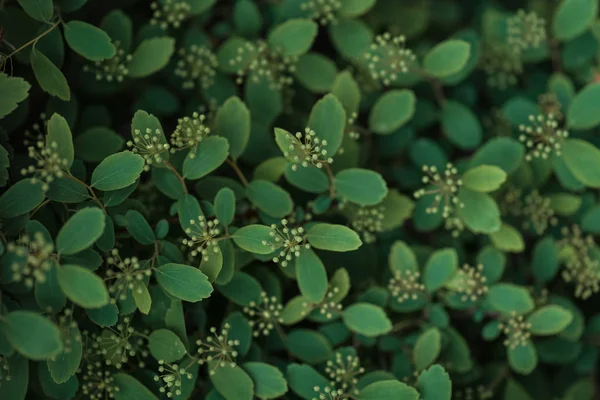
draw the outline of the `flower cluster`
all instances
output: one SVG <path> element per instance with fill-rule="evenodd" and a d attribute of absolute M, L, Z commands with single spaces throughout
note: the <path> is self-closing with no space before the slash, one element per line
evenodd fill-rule
<path fill-rule="evenodd" d="M 289 86 L 294 82 L 292 76 L 295 71 L 295 65 L 299 58 L 295 56 L 284 56 L 276 49 L 272 49 L 264 40 L 260 40 L 254 43 L 248 42 L 238 48 L 236 57 L 230 61 L 230 64 L 239 68 L 237 72 L 237 83 L 242 84 L 245 78 L 248 77 L 255 82 L 259 82 L 263 79 L 267 79 L 273 89 L 277 90 L 281 90 Z"/>
<path fill-rule="evenodd" d="M 158 363 L 159 364 L 158 371 L 159 373 L 154 376 L 154 380 L 161 383 L 162 385 L 159 389 L 160 393 L 164 393 L 169 398 L 176 396 L 180 396 L 182 393 L 181 389 L 183 380 L 185 378 L 189 380 L 193 379 L 192 373 L 188 372 L 186 368 L 180 366 L 174 363 L 169 363 L 159 360 Z"/>
<path fill-rule="evenodd" d="M 206 137 L 211 133 L 210 128 L 205 125 L 206 115 L 194 112 L 191 118 L 187 116 L 179 119 L 175 130 L 171 137 L 171 152 L 173 153 L 178 150 L 186 149 L 190 149 L 189 157 L 194 158 L 197 151 L 197 145 Z"/>
<path fill-rule="evenodd" d="M 483 297 L 488 292 L 488 287 L 486 283 L 487 279 L 482 273 L 484 268 L 482 264 L 475 266 L 464 264 L 458 272 L 456 276 L 452 281 L 452 291 L 460 295 L 461 301 L 465 302 L 469 301 L 474 302 Z"/>
<path fill-rule="evenodd" d="M 340 289 L 336 286 L 330 285 L 328 288 L 323 300 L 317 304 L 313 304 L 306 302 L 302 305 L 307 309 L 318 309 L 320 314 L 329 320 L 333 318 L 335 314 L 339 313 L 343 308 L 342 304 L 334 299 L 338 294 Z"/>
<path fill-rule="evenodd" d="M 525 321 L 524 315 L 518 315 L 514 312 L 512 312 L 508 320 L 499 324 L 499 327 L 506 337 L 503 343 L 508 348 L 512 350 L 520 346 L 525 346 L 531 336 L 530 330 L 531 328 L 531 324 Z"/>
<path fill-rule="evenodd" d="M 383 231 L 383 222 L 385 218 L 385 206 L 374 206 L 372 207 L 359 207 L 353 215 L 351 221 L 352 229 L 359 233 L 363 236 L 365 243 L 371 243 L 375 242 L 377 237 L 376 234 Z"/>
<path fill-rule="evenodd" d="M 554 226 L 558 223 L 558 219 L 555 215 L 554 209 L 551 206 L 550 198 L 541 196 L 537 190 L 534 190 L 524 197 L 521 212 L 519 213 L 523 215 L 523 227 L 526 229 L 532 229 L 539 235 L 543 234 L 549 227 Z"/>
<path fill-rule="evenodd" d="M 345 392 L 341 389 L 337 389 L 333 386 L 326 386 L 322 388 L 318 386 L 313 387 L 314 392 L 315 392 L 317 397 L 313 397 L 312 400 L 345 400 L 349 398 Z"/>
<path fill-rule="evenodd" d="M 562 273 L 563 279 L 567 282 L 573 282 L 575 285 L 575 297 L 586 299 L 600 290 L 600 260 L 592 256 L 592 251 L 597 250 L 592 235 L 584 236 L 580 228 L 576 224 L 570 229 L 566 227 L 561 231 L 564 237 L 559 243 L 560 248 L 566 255 L 565 268 Z"/>
<path fill-rule="evenodd" d="M 475 387 L 469 387 L 458 389 L 453 392 L 452 399 L 461 400 L 489 400 L 494 396 L 493 392 L 483 385 L 478 385 Z"/>
<path fill-rule="evenodd" d="M 388 31 L 386 33 L 376 36 L 375 42 L 371 44 L 369 49 L 365 54 L 368 70 L 373 80 L 380 82 L 385 86 L 390 86 L 397 80 L 400 75 L 408 73 L 416 61 L 416 57 L 412 50 L 406 48 L 406 38 L 403 36 L 392 36 Z"/>
<path fill-rule="evenodd" d="M 165 153 L 169 151 L 170 146 L 166 141 L 165 137 L 161 129 L 152 130 L 151 128 L 146 128 L 143 132 L 138 129 L 134 129 L 132 133 L 132 140 L 127 142 L 127 146 L 132 149 L 132 152 L 138 154 L 144 158 L 146 164 L 144 169 L 148 171 L 151 165 L 162 163 Z"/>
<path fill-rule="evenodd" d="M 43 191 L 49 190 L 49 186 L 55 179 L 64 177 L 68 168 L 68 160 L 61 156 L 58 143 L 45 141 L 40 134 L 33 143 L 29 140 L 24 140 L 25 145 L 33 144 L 28 147 L 28 154 L 35 162 L 27 168 L 21 169 L 21 175 L 33 175 L 32 183 L 41 182 Z"/>
<path fill-rule="evenodd" d="M 95 361 L 93 362 L 88 362 L 84 368 L 80 368 L 79 373 L 82 379 L 81 390 L 83 394 L 87 399 L 94 400 L 103 400 L 115 398 L 115 393 L 119 392 L 119 388 L 114 379 L 112 370 L 108 368 L 101 361 Z"/>
<path fill-rule="evenodd" d="M 538 16 L 535 12 L 530 12 L 520 9 L 518 12 L 507 20 L 507 43 L 513 50 L 519 53 L 525 50 L 538 47 L 544 43 L 547 39 L 546 26 L 546 21 Z"/>
<path fill-rule="evenodd" d="M 138 285 L 146 285 L 144 280 L 151 275 L 151 270 L 142 266 L 137 257 L 129 257 L 122 259 L 117 249 L 113 249 L 110 254 L 106 259 L 108 267 L 106 271 L 106 278 L 108 289 L 111 296 L 111 300 L 113 304 L 118 300 L 122 301 L 126 300 L 129 296 L 130 291 L 139 290 L 143 290 Z"/>
<path fill-rule="evenodd" d="M 523 65 L 520 54 L 516 52 L 509 46 L 486 41 L 482 47 L 482 54 L 480 62 L 481 67 L 487 75 L 487 82 L 490 87 L 497 88 L 503 90 L 516 84 L 519 76 L 523 73 Z"/>
<path fill-rule="evenodd" d="M 526 156 L 526 160 L 530 161 L 535 158 L 548 159 L 550 155 L 554 154 L 557 156 L 561 156 L 561 142 L 569 136 L 568 131 L 558 128 L 558 122 L 553 114 L 541 114 L 537 116 L 531 115 L 529 117 L 530 125 L 519 124 L 519 131 L 523 133 L 519 136 L 519 140 L 524 143 L 529 150 Z"/>
<path fill-rule="evenodd" d="M 176 76 L 183 80 L 183 89 L 192 89 L 198 86 L 204 89 L 209 88 L 214 82 L 214 78 L 216 74 L 216 69 L 218 65 L 217 59 L 213 52 L 206 46 L 191 45 L 188 49 L 183 48 L 178 51 L 179 58 L 174 72 Z"/>
<path fill-rule="evenodd" d="M 327 140 L 321 140 L 312 129 L 307 128 L 302 132 L 297 132 L 295 136 L 287 135 L 286 136 L 290 142 L 289 147 L 289 151 L 284 152 L 284 156 L 290 158 L 294 164 L 292 164 L 292 169 L 297 171 L 298 165 L 305 167 L 312 165 L 320 169 L 325 164 L 329 164 L 333 163 L 333 159 L 331 157 L 327 157 L 328 153 L 324 147 L 328 145 Z"/>
<path fill-rule="evenodd" d="M 398 303 L 403 303 L 406 301 L 417 300 L 421 294 L 425 291 L 425 286 L 420 281 L 420 273 L 417 271 L 408 270 L 394 270 L 394 276 L 389 280 L 388 289 L 393 297 L 395 298 Z"/>
<path fill-rule="evenodd" d="M 197 352 L 199 357 L 198 362 L 201 365 L 214 361 L 216 362 L 214 369 L 209 372 L 212 376 L 215 372 L 216 368 L 220 367 L 224 367 L 228 365 L 232 367 L 236 366 L 235 358 L 238 356 L 238 351 L 234 348 L 240 344 L 239 340 L 233 340 L 228 337 L 230 326 L 229 324 L 225 324 L 223 329 L 217 335 L 217 329 L 213 327 L 210 330 L 211 335 L 207 337 L 204 341 L 200 340 L 195 341 L 198 347 Z"/>
<path fill-rule="evenodd" d="M 342 5 L 342 0 L 307 0 L 301 4 L 301 9 L 310 13 L 310 18 L 318 22 L 324 26 L 330 23 L 335 23 L 337 20 L 336 12 L 341 9 Z"/>
<path fill-rule="evenodd" d="M 139 366 L 143 367 L 145 363 L 141 360 L 147 357 L 149 353 L 146 348 L 143 335 L 139 335 L 131 325 L 130 317 L 125 317 L 122 321 L 115 326 L 103 330 L 100 335 L 92 334 L 90 336 L 92 340 L 90 352 L 102 357 L 106 365 L 119 369 L 129 361 L 130 357 L 137 357 Z"/>
<path fill-rule="evenodd" d="M 53 243 L 47 241 L 45 236 L 40 232 L 35 232 L 32 237 L 25 235 L 19 238 L 13 243 L 8 243 L 7 248 L 8 252 L 13 253 L 17 259 L 11 264 L 12 280 L 15 282 L 22 282 L 28 288 L 32 288 L 36 282 L 42 283 L 46 282 L 47 274 L 52 267 L 54 247 Z"/>
<path fill-rule="evenodd" d="M 364 368 L 360 366 L 360 361 L 357 356 L 349 355 L 344 356 L 339 352 L 335 354 L 335 360 L 326 362 L 325 372 L 336 387 L 341 388 L 344 392 L 358 395 L 358 389 L 356 386 L 358 382 L 358 376 L 365 372 Z"/>
<path fill-rule="evenodd" d="M 89 65 L 84 65 L 83 70 L 94 75 L 97 81 L 105 81 L 110 83 L 115 82 L 122 83 L 129 73 L 128 65 L 132 59 L 132 55 L 127 53 L 124 49 L 120 47 L 120 42 L 115 40 L 114 44 L 116 49 L 116 53 L 112 58 L 95 62 Z"/>
<path fill-rule="evenodd" d="M 190 255 L 194 257 L 201 253 L 203 261 L 208 261 L 211 252 L 215 253 L 219 252 L 218 242 L 215 238 L 221 233 L 220 229 L 218 228 L 219 222 L 218 218 L 207 222 L 203 215 L 200 215 L 197 220 L 190 220 L 191 227 L 186 228 L 185 233 L 190 237 L 182 240 L 183 245 L 192 249 Z"/>
<path fill-rule="evenodd" d="M 311 244 L 304 243 L 305 239 L 303 236 L 304 228 L 300 227 L 294 228 L 288 228 L 288 219 L 281 219 L 281 229 L 275 224 L 271 224 L 271 230 L 270 235 L 273 240 L 263 240 L 262 243 L 264 246 L 268 246 L 272 248 L 273 252 L 278 251 L 278 254 L 272 258 L 272 262 L 279 263 L 283 267 L 287 267 L 290 261 L 292 261 L 294 257 L 299 257 L 301 248 L 309 249 Z"/>
<path fill-rule="evenodd" d="M 250 318 L 250 325 L 253 329 L 253 336 L 257 337 L 261 335 L 268 336 L 277 325 L 283 321 L 280 315 L 283 307 L 279 300 L 274 296 L 268 296 L 267 292 L 262 292 L 260 302 L 251 301 L 248 306 L 244 307 L 243 310 Z"/>
<path fill-rule="evenodd" d="M 153 13 L 150 23 L 154 25 L 158 25 L 163 29 L 167 29 L 170 25 L 178 29 L 184 21 L 190 17 L 191 7 L 188 1 L 180 0 L 161 0 L 159 1 L 155 1 L 151 3 L 150 7 Z"/>

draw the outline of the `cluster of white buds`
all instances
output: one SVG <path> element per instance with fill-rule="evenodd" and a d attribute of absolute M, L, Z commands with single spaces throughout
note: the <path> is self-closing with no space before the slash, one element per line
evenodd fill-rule
<path fill-rule="evenodd" d="M 345 356 L 338 352 L 335 355 L 335 361 L 328 360 L 326 364 L 325 372 L 334 384 L 345 392 L 350 393 L 354 395 L 358 395 L 358 390 L 356 386 L 358 382 L 358 377 L 366 371 L 360 364 L 360 360 L 357 356 L 349 355 Z"/>
<path fill-rule="evenodd" d="M 33 175 L 31 182 L 34 183 L 41 182 L 43 191 L 49 190 L 49 185 L 57 178 L 61 178 L 65 176 L 65 171 L 68 166 L 68 160 L 62 157 L 59 152 L 58 143 L 54 142 L 46 142 L 42 137 L 38 137 L 31 146 L 28 147 L 28 156 L 36 162 L 27 168 L 21 169 L 21 176 Z M 26 140 L 24 145 L 28 145 L 32 141 Z"/>
<path fill-rule="evenodd" d="M 523 133 L 519 136 L 519 140 L 524 143 L 529 150 L 525 157 L 527 161 L 537 158 L 547 159 L 550 155 L 554 154 L 557 156 L 561 156 L 561 142 L 569 136 L 568 131 L 559 128 L 557 120 L 553 114 L 539 114 L 538 116 L 530 115 L 529 118 L 531 125 L 519 125 L 519 131 Z"/>
<path fill-rule="evenodd" d="M 365 54 L 368 69 L 372 79 L 386 86 L 392 85 L 397 80 L 400 75 L 408 73 L 415 62 L 416 58 L 414 52 L 406 47 L 406 40 L 405 36 L 393 36 L 388 32 L 375 37 L 375 42 L 371 44 L 369 49 Z"/>
<path fill-rule="evenodd" d="M 310 249 L 310 244 L 304 242 L 304 228 L 300 227 L 296 228 L 288 228 L 288 219 L 281 219 L 281 228 L 274 224 L 271 225 L 271 230 L 270 235 L 272 239 L 271 241 L 263 240 L 262 245 L 271 247 L 274 252 L 278 250 L 278 254 L 273 257 L 272 262 L 279 263 L 283 267 L 287 267 L 290 261 L 292 261 L 294 257 L 299 257 L 301 248 Z"/>
<path fill-rule="evenodd" d="M 482 264 L 478 264 L 477 266 L 471 266 L 467 264 L 464 264 L 457 274 L 457 275 L 453 280 L 452 291 L 460 295 L 461 301 L 465 302 L 469 301 L 474 302 L 486 295 L 488 291 L 487 278 L 482 273 L 484 268 Z"/>
<path fill-rule="evenodd" d="M 89 65 L 84 65 L 83 70 L 94 75 L 97 81 L 105 81 L 110 83 L 115 82 L 122 83 L 129 73 L 128 65 L 132 59 L 132 55 L 127 53 L 125 50 L 120 47 L 120 41 L 115 41 L 114 43 L 116 50 L 115 54 L 112 58 L 100 61 L 96 61 Z"/>
<path fill-rule="evenodd" d="M 479 385 L 475 387 L 470 387 L 458 389 L 454 391 L 453 390 L 452 399 L 459 400 L 487 400 L 491 399 L 494 395 L 492 391 L 483 385 Z"/>
<path fill-rule="evenodd" d="M 292 157 L 292 168 L 295 172 L 299 165 L 306 168 L 311 164 L 320 169 L 323 168 L 323 164 L 329 164 L 333 163 L 333 158 L 327 157 L 328 151 L 323 147 L 327 146 L 328 142 L 317 137 L 315 132 L 309 128 L 305 128 L 304 132 L 297 132 L 294 136 L 290 135 L 286 135 L 286 137 L 290 142 L 289 147 L 289 151 L 284 152 L 284 157 Z"/>
<path fill-rule="evenodd" d="M 385 206 L 375 206 L 373 207 L 360 207 L 353 216 L 351 220 L 352 228 L 363 235 L 365 243 L 371 243 L 375 242 L 377 237 L 376 234 L 383 231 L 383 222 L 385 218 Z"/>
<path fill-rule="evenodd" d="M 130 324 L 130 319 L 126 316 L 122 322 L 118 323 L 114 328 L 110 327 L 102 331 L 101 335 L 91 334 L 92 341 L 91 348 L 96 354 L 101 356 L 106 364 L 119 369 L 129 361 L 130 357 L 137 357 L 139 365 L 143 367 L 144 363 L 139 359 L 148 357 L 148 352 L 146 348 L 143 336 L 136 334 L 135 330 Z"/>
<path fill-rule="evenodd" d="M 336 13 L 342 8 L 342 0 L 307 0 L 300 5 L 302 10 L 310 12 L 310 18 L 318 22 L 324 26 L 330 23 L 337 23 L 337 18 Z"/>
<path fill-rule="evenodd" d="M 336 314 L 342 311 L 343 305 L 336 301 L 332 300 L 339 292 L 339 288 L 335 286 L 331 285 L 328 288 L 323 300 L 319 303 L 315 304 L 307 302 L 303 303 L 303 306 L 307 311 L 315 309 L 318 309 L 320 314 L 330 320 L 334 317 L 334 313 Z"/>
<path fill-rule="evenodd" d="M 464 205 L 457 196 L 462 183 L 457 169 L 449 162 L 443 172 L 438 171 L 437 167 L 424 165 L 422 169 L 426 175 L 422 178 L 422 182 L 427 185 L 431 185 L 432 189 L 422 189 L 418 190 L 413 194 L 416 199 L 432 195 L 434 196 L 434 203 L 425 211 L 429 214 L 435 214 L 439 212 L 441 206 L 443 205 L 442 212 L 444 218 L 449 218 L 454 212 L 456 207 L 462 208 Z"/>
<path fill-rule="evenodd" d="M 551 204 L 550 198 L 541 196 L 537 190 L 534 190 L 526 196 L 525 195 L 522 205 L 521 213 L 524 217 L 523 227 L 526 229 L 532 229 L 539 235 L 543 234 L 548 227 L 558 225 L 558 220 L 552 207 Z"/>
<path fill-rule="evenodd" d="M 231 66 L 238 66 L 237 77 L 236 83 L 241 84 L 247 76 L 255 82 L 266 79 L 274 90 L 281 90 L 292 85 L 293 81 L 293 75 L 298 58 L 297 56 L 285 56 L 279 51 L 270 47 L 265 41 L 260 40 L 254 43 L 248 42 L 241 46 L 237 50 L 237 54 L 234 59 L 230 60 Z"/>
<path fill-rule="evenodd" d="M 194 112 L 191 117 L 185 117 L 178 119 L 177 127 L 171 137 L 171 152 L 174 153 L 175 151 L 190 148 L 189 158 L 194 158 L 197 151 L 197 145 L 206 137 L 211 133 L 210 128 L 205 125 L 206 115 Z"/>
<path fill-rule="evenodd" d="M 360 134 L 357 130 L 354 125 L 355 122 L 358 117 L 358 113 L 356 112 L 352 112 L 354 113 L 350 114 L 347 120 L 346 125 L 346 132 L 349 136 L 350 138 L 354 140 L 358 140 L 360 138 Z M 338 149 L 338 154 L 341 154 L 344 153 L 339 150 Z"/>
<path fill-rule="evenodd" d="M 326 386 L 322 388 L 318 386 L 312 387 L 317 397 L 313 397 L 312 400 L 344 400 L 349 399 L 348 394 L 344 392 L 345 391 L 336 387 L 332 385 L 330 386 Z"/>
<path fill-rule="evenodd" d="M 164 153 L 169 151 L 170 146 L 167 142 L 163 132 L 159 129 L 152 130 L 151 128 L 146 128 L 143 132 L 138 129 L 134 129 L 132 133 L 132 140 L 127 142 L 127 146 L 132 149 L 132 152 L 138 154 L 144 158 L 146 164 L 144 169 L 148 171 L 151 165 L 161 163 L 163 160 Z"/>
<path fill-rule="evenodd" d="M 518 12 L 507 20 L 507 43 L 514 51 L 519 53 L 525 50 L 538 47 L 544 43 L 547 38 L 546 25 L 546 21 L 538 16 L 535 12 L 528 12 L 520 8 Z"/>
<path fill-rule="evenodd" d="M 192 249 L 190 253 L 191 257 L 195 257 L 201 253 L 203 261 L 207 261 L 210 257 L 211 252 L 215 253 L 219 252 L 218 242 L 215 238 L 221 233 L 220 229 L 218 228 L 219 222 L 218 218 L 207 222 L 203 215 L 201 215 L 195 220 L 190 220 L 191 227 L 186 228 L 185 233 L 190 237 L 182 240 L 183 245 Z"/>
<path fill-rule="evenodd" d="M 54 250 L 54 246 L 52 242 L 47 242 L 45 236 L 40 232 L 35 232 L 31 238 L 26 235 L 19 238 L 13 243 L 7 243 L 7 250 L 17 256 L 18 260 L 14 261 L 11 265 L 12 279 L 15 282 L 22 282 L 28 288 L 32 288 L 36 282 L 45 283 L 48 272 L 52 266 L 52 259 Z"/>
<path fill-rule="evenodd" d="M 214 78 L 216 74 L 216 70 L 218 63 L 216 56 L 208 47 L 193 45 L 187 49 L 183 48 L 178 51 L 179 58 L 174 71 L 175 75 L 183 80 L 183 89 L 193 89 L 198 85 L 205 90 L 214 84 Z"/>
<path fill-rule="evenodd" d="M 563 279 L 567 282 L 575 284 L 575 297 L 586 299 L 600 290 L 600 260 L 592 256 L 591 252 L 596 246 L 593 237 L 590 235 L 584 236 L 580 228 L 575 224 L 570 230 L 567 226 L 561 230 L 564 237 L 558 244 L 565 253 L 567 257 L 562 274 Z"/>
<path fill-rule="evenodd" d="M 119 387 L 115 382 L 112 371 L 106 367 L 103 362 L 98 361 L 93 362 L 88 362 L 84 368 L 80 368 L 79 373 L 80 374 L 83 382 L 81 386 L 81 390 L 86 399 L 93 400 L 105 400 L 114 398 L 116 393 L 120 391 Z"/>
<path fill-rule="evenodd" d="M 491 87 L 503 90 L 516 84 L 519 76 L 523 73 L 523 65 L 520 54 L 515 52 L 511 47 L 503 44 L 499 44 L 489 41 L 483 42 L 480 65 L 487 75 L 487 84 Z"/>
<path fill-rule="evenodd" d="M 525 321 L 524 315 L 517 315 L 514 311 L 510 313 L 510 318 L 506 321 L 498 325 L 506 337 L 503 343 L 508 348 L 512 350 L 520 346 L 525 346 L 531 336 L 530 330 L 531 328 L 531 324 Z"/>
<path fill-rule="evenodd" d="M 388 289 L 393 297 L 395 298 L 398 303 L 403 303 L 407 301 L 412 301 L 417 300 L 421 294 L 425 292 L 425 287 L 420 280 L 420 273 L 417 271 L 408 270 L 395 270 L 394 275 L 390 280 L 388 284 Z"/>
<path fill-rule="evenodd" d="M 180 396 L 182 393 L 181 388 L 183 379 L 185 378 L 189 380 L 193 379 L 193 374 L 187 371 L 188 370 L 174 363 L 168 363 L 163 360 L 158 360 L 159 365 L 158 370 L 159 373 L 154 376 L 154 380 L 157 382 L 161 382 L 162 386 L 159 388 L 159 392 L 165 394 L 169 398 L 176 396 Z"/>
<path fill-rule="evenodd" d="M 107 281 L 108 289 L 111 296 L 111 301 L 114 305 L 117 300 L 124 301 L 129 297 L 129 293 L 136 290 L 141 291 L 140 285 L 145 285 L 145 278 L 150 277 L 152 273 L 151 269 L 142 267 L 137 257 L 133 257 L 121 258 L 117 249 L 112 249 L 106 260 L 108 267 L 105 280 Z"/>
<path fill-rule="evenodd" d="M 211 334 L 204 341 L 200 340 L 195 341 L 198 347 L 197 352 L 199 357 L 198 362 L 199 366 L 212 361 L 216 362 L 213 370 L 209 371 L 210 375 L 214 375 L 216 368 L 228 366 L 235 367 L 236 365 L 235 359 L 238 355 L 238 351 L 234 348 L 240 344 L 239 340 L 233 340 L 228 338 L 230 325 L 226 323 L 220 333 L 217 333 L 217 329 L 213 327 L 209 329 Z"/>
<path fill-rule="evenodd" d="M 281 316 L 281 311 L 283 307 L 279 300 L 274 296 L 270 296 L 265 292 L 261 292 L 261 299 L 259 302 L 251 301 L 249 305 L 243 308 L 243 310 L 250 318 L 250 325 L 253 329 L 253 336 L 257 337 L 261 335 L 267 336 L 279 324 L 283 322 Z"/>
<path fill-rule="evenodd" d="M 3 381 L 4 381 L 8 382 L 12 380 L 12 376 L 11 374 L 9 362 L 5 356 L 0 355 L 0 388 L 2 388 L 2 385 Z"/>
<path fill-rule="evenodd" d="M 170 25 L 178 29 L 184 21 L 190 17 L 191 7 L 188 1 L 182 0 L 161 0 L 159 1 L 155 1 L 151 3 L 150 7 L 153 13 L 150 23 L 154 25 L 158 25 L 163 29 L 167 29 Z"/>

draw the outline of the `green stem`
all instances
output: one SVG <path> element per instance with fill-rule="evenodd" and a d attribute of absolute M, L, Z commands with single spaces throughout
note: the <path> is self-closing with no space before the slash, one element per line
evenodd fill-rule
<path fill-rule="evenodd" d="M 167 161 L 163 161 L 163 163 L 168 169 L 174 173 L 179 180 L 182 185 L 184 192 L 187 196 L 188 192 L 189 194 L 185 180 L 179 173 L 174 166 Z"/>
<path fill-rule="evenodd" d="M 230 159 L 226 159 L 227 163 L 231 166 L 240 180 L 243 184 L 244 186 L 248 186 L 248 181 L 241 170 L 240 169 L 236 162 Z"/>
<path fill-rule="evenodd" d="M 61 24 L 62 20 L 58 20 L 57 22 L 53 24 L 50 28 L 42 33 L 38 36 L 16 49 L 5 58 L 7 59 L 11 58 L 14 55 L 31 45 L 35 45 L 39 40 L 52 31 L 58 26 Z"/>
<path fill-rule="evenodd" d="M 329 193 L 331 199 L 335 199 L 335 178 L 330 166 L 328 163 L 324 163 L 324 169 L 326 170 L 329 180 L 330 184 L 330 188 Z"/>
<path fill-rule="evenodd" d="M 98 204 L 105 214 L 107 214 L 107 210 L 102 202 L 97 196 L 93 188 L 69 173 L 67 176 L 74 181 L 86 187 L 90 194 L 92 199 Z"/>

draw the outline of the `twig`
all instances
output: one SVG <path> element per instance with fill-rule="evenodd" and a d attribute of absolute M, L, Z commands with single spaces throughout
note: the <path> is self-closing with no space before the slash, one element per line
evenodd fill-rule
<path fill-rule="evenodd" d="M 241 170 L 240 169 L 236 162 L 230 159 L 226 159 L 227 163 L 231 166 L 240 180 L 243 184 L 244 186 L 248 186 L 248 181 Z"/>
<path fill-rule="evenodd" d="M 184 192 L 187 196 L 188 192 L 187 186 L 185 180 L 178 172 L 174 166 L 167 161 L 165 160 L 164 159 L 163 163 L 169 170 L 173 172 L 181 183 L 183 187 Z"/>
<path fill-rule="evenodd" d="M 329 194 L 331 199 L 335 199 L 335 176 L 334 176 L 330 166 L 328 163 L 324 163 L 324 169 L 326 170 L 330 183 L 330 189 Z"/>

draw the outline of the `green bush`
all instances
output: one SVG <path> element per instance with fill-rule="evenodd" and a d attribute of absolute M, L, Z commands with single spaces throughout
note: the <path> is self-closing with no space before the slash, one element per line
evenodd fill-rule
<path fill-rule="evenodd" d="M 596 0 L 0 0 L 0 300 L 0 399 L 154 400 L 160 398 L 226 400 L 275 399 L 371 400 L 532 399 L 591 400 L 598 397 L 600 249 L 595 241 L 600 234 L 600 83 L 600 25 Z"/>

